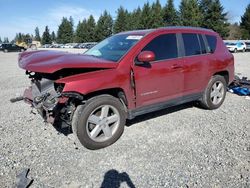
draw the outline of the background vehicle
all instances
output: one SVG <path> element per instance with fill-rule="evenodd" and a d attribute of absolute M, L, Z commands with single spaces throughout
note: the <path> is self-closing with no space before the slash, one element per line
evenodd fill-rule
<path fill-rule="evenodd" d="M 246 46 L 246 51 L 250 51 L 250 42 L 245 42 Z"/>
<path fill-rule="evenodd" d="M 238 41 L 236 42 L 230 42 L 226 43 L 226 45 L 229 51 L 232 52 L 236 53 L 236 52 L 240 51 L 245 52 L 246 50 L 246 44 L 244 42 Z"/>
<path fill-rule="evenodd" d="M 22 52 L 26 50 L 24 47 L 17 46 L 16 44 L 4 43 L 0 45 L 0 51 L 7 52 Z"/>
<path fill-rule="evenodd" d="M 233 56 L 227 49 L 219 35 L 211 30 L 187 27 L 169 27 L 156 29 L 125 32 L 114 35 L 99 43 L 83 54 L 72 54 L 63 52 L 47 51 L 30 52 L 19 54 L 19 66 L 26 70 L 26 74 L 32 79 L 32 86 L 27 89 L 24 94 L 24 100 L 33 106 L 46 121 L 60 127 L 72 129 L 74 133 L 82 144 L 89 149 L 99 149 L 111 145 L 122 135 L 126 119 L 132 119 L 137 116 L 172 106 L 192 101 L 199 101 L 202 107 L 210 110 L 219 108 L 224 101 L 226 94 L 226 87 L 234 80 L 234 61 Z"/>
<path fill-rule="evenodd" d="M 95 42 L 91 42 L 93 43 L 89 43 L 85 44 L 84 48 L 89 49 L 93 47 L 98 43 Z"/>

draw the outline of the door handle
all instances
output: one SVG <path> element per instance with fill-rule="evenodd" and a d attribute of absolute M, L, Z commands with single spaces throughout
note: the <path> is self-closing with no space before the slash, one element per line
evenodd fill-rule
<path fill-rule="evenodd" d="M 181 65 L 175 64 L 170 67 L 173 69 L 178 69 L 183 68 Z"/>

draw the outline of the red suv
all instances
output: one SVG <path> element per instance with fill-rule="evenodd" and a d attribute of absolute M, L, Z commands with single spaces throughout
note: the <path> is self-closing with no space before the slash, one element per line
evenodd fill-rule
<path fill-rule="evenodd" d="M 31 87 L 25 91 L 23 99 L 34 107 L 46 121 L 62 128 L 67 127 L 73 131 L 84 146 L 90 149 L 99 149 L 111 145 L 122 135 L 126 119 L 130 119 L 143 114 L 191 101 L 199 101 L 204 108 L 215 109 L 221 106 L 225 98 L 227 85 L 234 79 L 234 57 L 229 53 L 220 36 L 212 30 L 188 27 L 168 27 L 156 29 L 125 32 L 114 35 L 101 42 L 83 54 L 76 54 L 54 51 L 40 51 L 24 52 L 19 55 L 19 66 L 24 69 L 31 80 Z"/>

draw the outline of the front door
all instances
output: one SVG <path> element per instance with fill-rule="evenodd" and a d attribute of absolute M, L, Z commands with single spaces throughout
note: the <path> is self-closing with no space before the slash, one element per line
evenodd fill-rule
<path fill-rule="evenodd" d="M 142 65 L 134 65 L 133 69 L 134 73 L 136 93 L 136 108 L 165 101 L 180 97 L 182 96 L 183 84 L 182 60 L 178 58 L 179 56 L 177 45 L 177 39 L 176 34 L 163 34 L 156 37 L 147 44 L 141 51 L 152 51 L 155 55 L 155 61 L 146 63 Z"/>

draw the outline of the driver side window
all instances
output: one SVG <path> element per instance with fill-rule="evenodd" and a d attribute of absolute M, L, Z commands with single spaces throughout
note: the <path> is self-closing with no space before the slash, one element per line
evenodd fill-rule
<path fill-rule="evenodd" d="M 144 47 L 142 51 L 152 51 L 155 55 L 155 61 L 177 58 L 178 57 L 178 53 L 177 42 L 176 34 L 166 34 L 158 36 L 155 38 Z"/>

